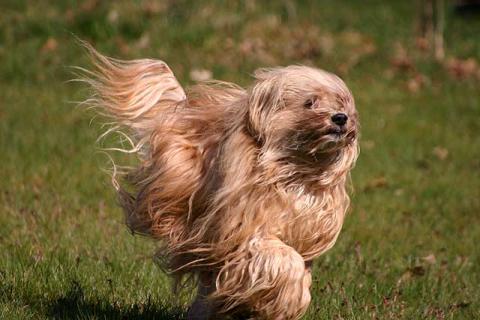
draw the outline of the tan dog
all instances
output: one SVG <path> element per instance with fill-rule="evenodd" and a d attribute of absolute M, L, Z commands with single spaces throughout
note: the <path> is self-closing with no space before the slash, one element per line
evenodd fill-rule
<path fill-rule="evenodd" d="M 162 245 L 158 252 L 162 265 L 172 272 L 178 283 L 187 278 L 196 279 L 199 287 L 197 299 L 189 310 L 189 319 L 216 319 L 225 315 L 244 313 L 258 319 L 299 319 L 310 303 L 311 261 L 333 246 L 341 229 L 349 201 L 346 188 L 349 173 L 357 157 L 358 118 L 352 95 L 340 78 L 323 70 L 301 66 L 256 70 L 254 84 L 245 90 L 231 83 L 213 82 L 193 86 L 186 94 L 165 62 L 154 60 L 121 61 L 104 57 L 88 46 L 96 67 L 86 80 L 94 90 L 94 94 L 88 102 L 113 118 L 118 125 L 126 129 L 139 157 L 139 166 L 125 177 L 129 192 L 115 182 L 127 219 L 127 224 L 133 231 L 156 239 Z"/>

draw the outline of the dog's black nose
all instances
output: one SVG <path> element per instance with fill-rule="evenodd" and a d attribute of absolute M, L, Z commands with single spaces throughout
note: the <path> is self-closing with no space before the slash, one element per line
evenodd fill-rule
<path fill-rule="evenodd" d="M 334 123 L 340 126 L 341 126 L 345 125 L 348 119 L 348 116 L 346 114 L 342 113 L 337 113 L 332 116 L 331 119 Z"/>

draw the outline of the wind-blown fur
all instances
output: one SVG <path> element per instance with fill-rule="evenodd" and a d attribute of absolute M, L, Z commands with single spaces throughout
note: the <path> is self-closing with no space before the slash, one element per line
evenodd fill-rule
<path fill-rule="evenodd" d="M 151 60 L 122 61 L 104 57 L 88 46 L 96 68 L 95 72 L 88 72 L 86 80 L 94 90 L 94 94 L 89 102 L 124 128 L 134 144 L 133 151 L 139 155 L 139 166 L 126 175 L 126 188 L 118 187 L 121 204 L 125 211 L 128 226 L 135 232 L 157 239 L 161 245 L 158 253 L 162 265 L 179 280 L 189 274 L 199 280 L 199 294 L 188 315 L 193 319 L 203 319 L 229 313 L 246 312 L 258 319 L 299 319 L 310 303 L 311 261 L 333 246 L 340 231 L 349 202 L 346 187 L 349 172 L 357 157 L 358 120 L 352 96 L 343 82 L 334 75 L 314 68 L 299 66 L 257 70 L 254 85 L 245 90 L 231 83 L 213 82 L 193 86 L 185 93 L 168 66 L 163 61 Z M 331 116 L 340 112 L 348 115 L 348 122 L 341 128 L 332 123 Z"/>

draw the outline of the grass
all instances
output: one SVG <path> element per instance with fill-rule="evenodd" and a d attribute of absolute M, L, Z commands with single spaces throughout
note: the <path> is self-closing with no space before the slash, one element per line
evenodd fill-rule
<path fill-rule="evenodd" d="M 96 152 L 94 142 L 100 131 L 100 121 L 89 122 L 92 115 L 67 103 L 86 97 L 80 86 L 65 82 L 72 77 L 69 65 L 87 66 L 87 60 L 71 34 L 91 42 L 102 52 L 121 58 L 156 57 L 167 60 L 183 84 L 191 83 L 190 70 L 209 69 L 215 78 L 247 84 L 256 67 L 299 63 L 315 65 L 341 74 L 354 92 L 362 122 L 362 152 L 353 174 L 354 190 L 352 209 L 336 246 L 317 261 L 314 267 L 313 303 L 304 319 L 480 319 L 479 269 L 480 155 L 480 103 L 479 78 L 463 73 L 452 76 L 451 67 L 433 61 L 415 45 L 415 2 L 385 1 L 281 1 L 277 2 L 167 1 L 117 1 L 111 4 L 97 1 L 10 1 L 0 4 L 0 259 L 0 319 L 182 319 L 190 293 L 175 298 L 170 292 L 168 279 L 151 260 L 155 244 L 143 238 L 131 236 L 123 224 L 108 177 L 101 169 L 109 166 L 104 156 Z M 446 35 L 448 57 L 480 59 L 479 20 L 457 17 L 448 9 Z"/>

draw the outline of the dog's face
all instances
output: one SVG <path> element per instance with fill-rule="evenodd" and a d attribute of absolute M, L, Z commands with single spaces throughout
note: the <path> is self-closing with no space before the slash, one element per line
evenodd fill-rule
<path fill-rule="evenodd" d="M 251 130 L 264 147 L 280 151 L 287 160 L 295 160 L 311 163 L 321 163 L 338 157 L 339 151 L 356 150 L 356 146 L 358 131 L 358 117 L 352 95 L 342 80 L 335 75 L 313 68 L 297 66 L 261 71 L 256 74 L 257 82 L 250 92 L 249 101 L 249 118 Z"/>

